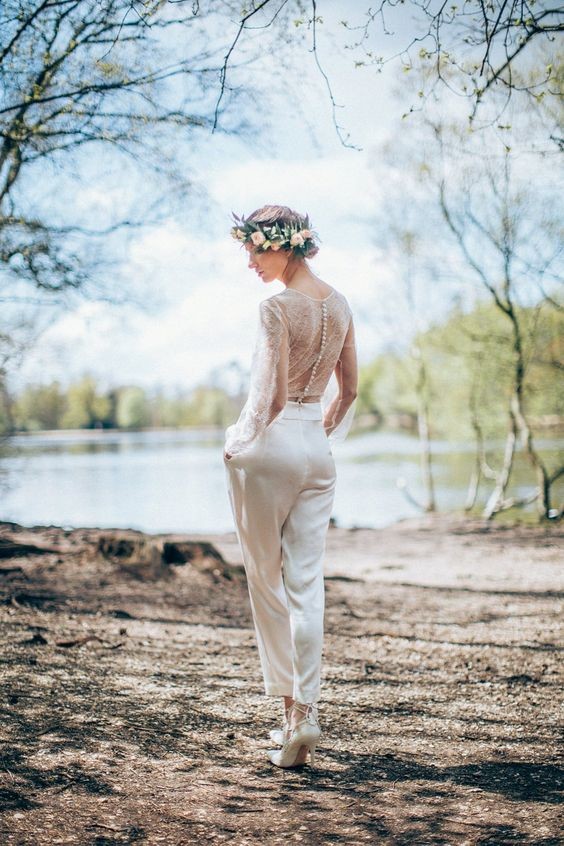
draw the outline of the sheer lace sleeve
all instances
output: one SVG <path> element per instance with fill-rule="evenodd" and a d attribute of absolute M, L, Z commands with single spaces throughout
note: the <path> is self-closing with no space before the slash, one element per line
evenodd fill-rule
<path fill-rule="evenodd" d="M 287 318 L 282 308 L 272 297 L 261 302 L 259 322 L 252 359 L 249 394 L 237 421 L 226 428 L 224 451 L 233 455 L 247 450 L 261 433 L 280 413 L 287 401 L 288 381 L 289 333 Z"/>
<path fill-rule="evenodd" d="M 351 311 L 349 327 L 336 367 L 322 396 L 321 401 L 325 425 L 333 427 L 328 436 L 329 442 L 332 444 L 344 441 L 349 433 L 355 414 L 357 403 L 357 396 L 343 415 L 340 398 L 342 389 L 350 386 L 357 390 L 358 376 L 357 351 L 353 317 Z"/>

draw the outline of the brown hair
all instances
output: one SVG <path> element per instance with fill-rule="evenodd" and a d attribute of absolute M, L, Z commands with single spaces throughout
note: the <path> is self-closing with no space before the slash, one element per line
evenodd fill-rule
<path fill-rule="evenodd" d="M 303 215 L 292 209 L 286 206 L 274 205 L 264 205 L 245 217 L 245 222 L 253 222 L 259 224 L 267 224 L 272 225 L 277 223 L 282 226 L 293 224 L 305 229 L 305 220 L 308 215 Z M 311 258 L 319 252 L 319 247 L 313 244 L 303 254 L 305 258 Z M 286 245 L 285 250 L 292 249 Z"/>

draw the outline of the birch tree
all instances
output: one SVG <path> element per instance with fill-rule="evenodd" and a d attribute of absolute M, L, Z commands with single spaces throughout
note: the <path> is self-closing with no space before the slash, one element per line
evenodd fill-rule
<path fill-rule="evenodd" d="M 518 306 L 523 301 L 542 301 L 544 294 L 544 278 L 551 278 L 551 292 L 564 282 L 559 261 L 562 252 L 561 229 L 554 195 L 539 172 L 537 180 L 525 180 L 517 174 L 517 164 L 509 146 L 504 145 L 497 155 L 490 149 L 477 158 L 474 151 L 468 151 L 468 156 L 458 161 L 457 180 L 449 179 L 443 166 L 436 184 L 438 203 L 447 226 L 469 271 L 505 318 L 511 331 L 513 371 L 507 411 L 508 426 L 502 466 L 495 475 L 495 484 L 484 511 L 487 518 L 504 509 L 536 501 L 541 516 L 552 516 L 551 487 L 564 473 L 564 466 L 549 469 L 536 445 L 526 409 L 526 384 L 529 361 L 525 352 L 525 335 L 527 331 Z M 536 476 L 536 488 L 530 495 L 520 500 L 506 496 L 518 438 Z M 445 150 L 445 127 L 435 124 L 433 128 L 443 165 Z M 463 145 L 458 135 L 457 146 L 460 154 Z M 555 308 L 559 308 L 556 298 L 549 297 Z"/>

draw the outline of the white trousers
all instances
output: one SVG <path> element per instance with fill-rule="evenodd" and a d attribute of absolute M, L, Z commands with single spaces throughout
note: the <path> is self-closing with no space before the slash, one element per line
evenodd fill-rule
<path fill-rule="evenodd" d="M 303 403 L 289 400 L 278 418 L 266 428 L 247 451 L 224 460 L 229 497 L 245 568 L 266 696 L 289 696 L 303 703 L 317 702 L 320 694 L 325 601 L 323 567 L 327 532 L 333 504 L 336 481 L 336 469 L 329 442 L 323 426 L 321 402 Z"/>

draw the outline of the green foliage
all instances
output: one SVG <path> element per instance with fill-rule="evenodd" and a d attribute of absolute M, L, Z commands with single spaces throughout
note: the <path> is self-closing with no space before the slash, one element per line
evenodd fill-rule
<path fill-rule="evenodd" d="M 530 333 L 535 332 L 535 337 L 528 342 L 528 370 L 526 399 L 529 414 L 534 416 L 549 415 L 564 417 L 564 315 L 554 309 L 545 308 L 538 321 L 528 314 L 528 326 Z"/>
<path fill-rule="evenodd" d="M 7 432 L 13 428 L 17 431 L 35 431 L 43 429 L 110 427 L 125 429 L 134 429 L 148 427 L 218 426 L 224 428 L 236 419 L 244 398 L 233 399 L 218 387 L 200 386 L 189 392 L 179 392 L 175 397 L 167 396 L 160 390 L 150 393 L 138 386 L 121 386 L 104 393 L 100 392 L 93 377 L 87 375 L 64 391 L 57 380 L 48 385 L 29 385 L 0 413 L 0 432 Z"/>
<path fill-rule="evenodd" d="M 454 313 L 446 323 L 429 331 L 421 340 L 422 348 L 430 363 L 432 390 L 431 416 L 439 435 L 471 436 L 471 406 L 473 402 L 485 437 L 498 437 L 506 430 L 508 409 L 513 388 L 516 356 L 514 335 L 510 321 L 493 305 L 481 305 L 468 314 Z M 549 305 L 533 308 L 517 308 L 517 315 L 522 333 L 523 347 L 526 363 L 524 398 L 525 410 L 532 422 L 548 416 L 564 417 L 562 372 L 555 363 L 562 360 L 562 340 L 564 336 L 564 318 Z"/>
<path fill-rule="evenodd" d="M 141 428 L 150 424 L 150 409 L 143 389 L 135 386 L 121 388 L 117 393 L 117 399 L 115 415 L 115 423 L 120 428 Z"/>
<path fill-rule="evenodd" d="M 16 401 L 12 410 L 13 418 L 16 426 L 22 430 L 33 431 L 45 429 L 59 429 L 66 407 L 66 398 L 58 380 L 48 385 L 31 385 L 26 387 Z M 7 419 L 5 419 L 3 428 L 4 432 L 8 425 Z"/>
<path fill-rule="evenodd" d="M 371 364 L 360 368 L 358 397 L 357 404 L 359 413 L 366 413 L 377 412 L 386 418 L 398 414 L 415 415 L 417 406 L 414 385 L 414 375 L 412 362 L 394 353 L 388 353 L 378 356 Z"/>
<path fill-rule="evenodd" d="M 234 416 L 232 404 L 225 392 L 218 388 L 209 388 L 205 386 L 200 386 L 193 391 L 189 402 L 184 409 L 180 417 L 181 425 L 201 425 L 225 427 L 228 423 L 233 422 Z"/>
<path fill-rule="evenodd" d="M 112 405 L 109 397 L 98 393 L 95 380 L 90 376 L 85 376 L 76 384 L 70 387 L 67 394 L 67 407 L 61 421 L 61 428 L 88 428 L 99 427 L 109 423 L 112 409 Z"/>
<path fill-rule="evenodd" d="M 427 371 L 427 396 L 433 437 L 473 440 L 472 405 L 485 437 L 499 437 L 506 431 L 508 410 L 513 386 L 515 359 L 514 338 L 510 321 L 493 305 L 481 304 L 468 314 L 455 310 L 445 322 L 430 329 L 416 338 L 414 346 L 420 348 Z M 524 403 L 532 426 L 551 420 L 564 420 L 564 387 L 562 366 L 564 350 L 564 315 L 547 304 L 538 307 L 516 309 L 521 329 L 526 363 Z M 417 402 L 415 389 L 417 377 L 417 361 L 409 356 L 385 353 L 359 371 L 359 412 L 379 411 L 386 419 L 398 414 L 416 414 Z"/>

